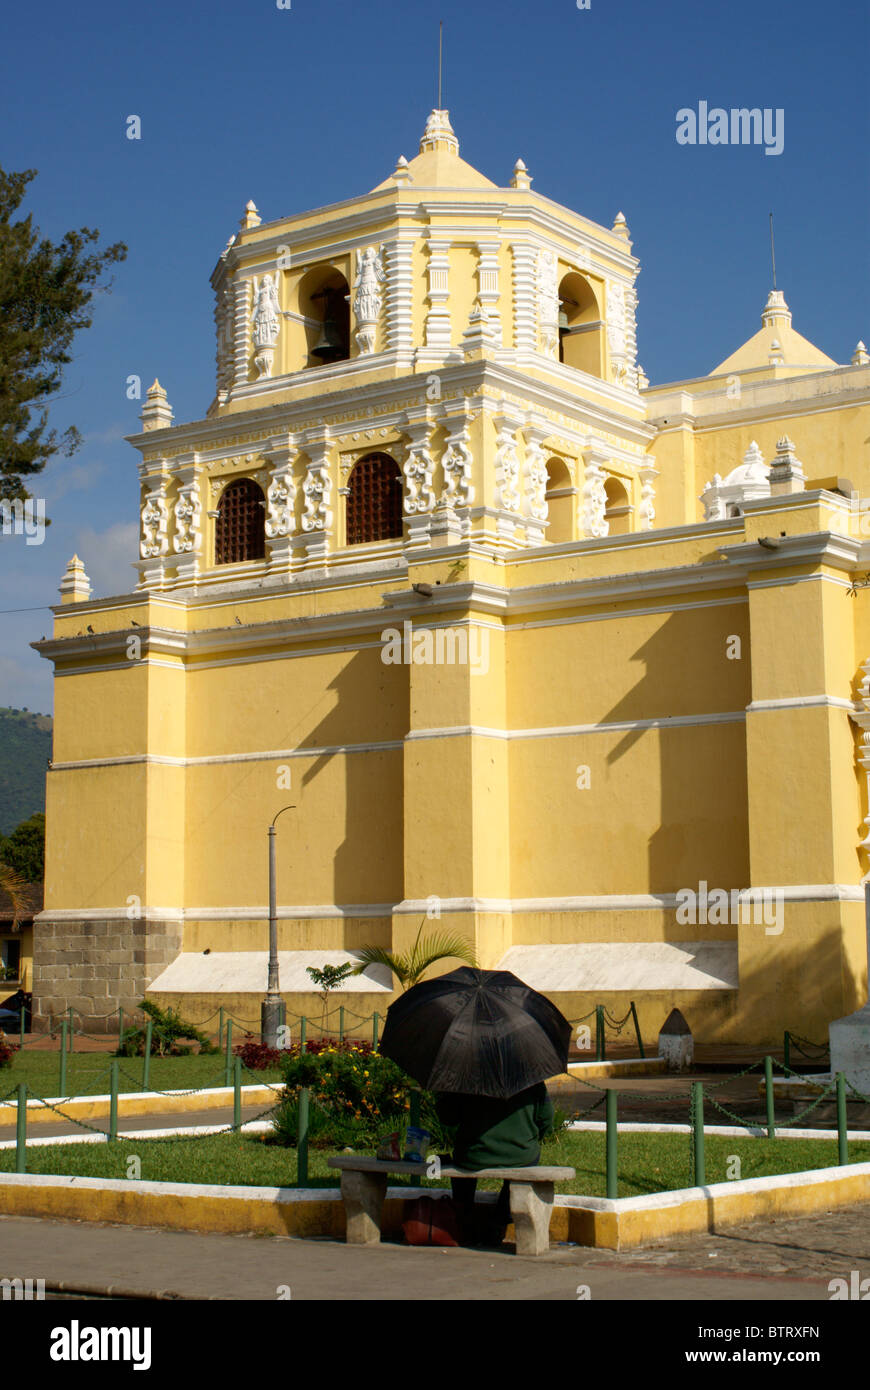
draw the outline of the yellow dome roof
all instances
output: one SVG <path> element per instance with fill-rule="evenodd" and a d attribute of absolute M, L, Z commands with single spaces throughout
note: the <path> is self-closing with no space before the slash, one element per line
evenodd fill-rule
<path fill-rule="evenodd" d="M 411 162 L 401 160 L 393 174 L 377 186 L 375 191 L 399 184 L 412 183 L 415 187 L 474 188 L 493 189 L 499 187 L 459 156 L 459 144 L 451 125 L 448 111 L 436 109 L 430 113 L 417 155 Z"/>
<path fill-rule="evenodd" d="M 770 291 L 762 317 L 762 328 L 711 372 L 710 376 L 756 370 L 779 366 L 791 368 L 797 372 L 819 370 L 839 365 L 791 327 L 792 316 L 781 291 Z"/>

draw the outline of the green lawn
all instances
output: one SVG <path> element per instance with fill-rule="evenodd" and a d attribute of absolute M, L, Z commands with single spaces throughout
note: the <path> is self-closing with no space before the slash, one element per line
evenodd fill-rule
<path fill-rule="evenodd" d="M 259 1136 L 219 1135 L 197 1139 L 123 1140 L 111 1144 L 49 1145 L 28 1149 L 28 1171 L 32 1173 L 127 1178 L 129 1156 L 139 1156 L 142 1180 L 293 1187 L 296 1181 L 296 1150 L 265 1143 Z M 837 1165 L 837 1141 L 745 1139 L 707 1135 L 706 1140 L 706 1179 L 708 1183 L 727 1181 L 732 1155 L 741 1158 L 741 1178 L 749 1178 Z M 694 1185 L 689 1135 L 625 1134 L 619 1140 L 619 1196 L 634 1196 Z M 544 1146 L 542 1161 L 576 1167 L 578 1178 L 557 1188 L 558 1192 L 605 1196 L 605 1141 L 602 1133 L 572 1133 Z M 337 1175 L 325 1166 L 330 1151 L 310 1150 L 308 1186 L 336 1187 Z M 849 1147 L 850 1162 L 870 1162 L 870 1143 L 852 1143 Z M 0 1171 L 15 1171 L 14 1149 L 0 1150 Z M 485 1182 L 483 1187 L 496 1188 L 499 1183 Z"/>
<path fill-rule="evenodd" d="M 149 1089 L 170 1090 L 221 1086 L 225 1084 L 225 1057 L 221 1055 L 151 1058 Z M 59 1094 L 60 1053 L 25 1050 L 16 1053 L 11 1066 L 0 1069 L 0 1097 L 14 1090 L 21 1081 L 26 1081 L 36 1096 L 53 1097 Z M 106 1053 L 67 1053 L 66 1095 L 99 1094 L 108 1093 L 110 1055 Z M 119 1090 L 123 1092 L 141 1091 L 144 1061 L 142 1057 L 120 1058 Z M 278 1068 L 251 1073 L 242 1068 L 242 1085 L 249 1085 L 261 1080 L 273 1083 L 281 1079 Z"/>

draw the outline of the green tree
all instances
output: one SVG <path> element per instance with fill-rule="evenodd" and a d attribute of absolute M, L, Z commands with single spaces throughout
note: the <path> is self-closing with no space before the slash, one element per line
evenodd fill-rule
<path fill-rule="evenodd" d="M 92 324 L 90 308 L 95 290 L 106 291 L 110 287 L 96 285 L 108 265 L 126 259 L 127 247 L 121 241 L 101 250 L 92 250 L 99 238 L 99 230 L 84 228 L 67 232 L 57 244 L 40 236 L 31 215 L 12 221 L 37 170 L 7 173 L 0 169 L 0 500 L 23 500 L 30 496 L 24 481 L 42 470 L 49 459 L 56 454 L 70 455 L 81 445 L 81 435 L 73 425 L 61 435 L 47 428 L 47 400 L 60 388 L 63 369 L 72 359 L 70 350 L 76 333 Z"/>
<path fill-rule="evenodd" d="M 382 947 L 365 947 L 358 953 L 360 963 L 352 973 L 359 975 L 371 964 L 385 964 L 396 977 L 404 990 L 417 984 L 430 966 L 441 959 L 456 958 L 474 968 L 478 963 L 466 939 L 458 934 L 442 933 L 420 939 L 425 919 L 422 920 L 412 951 L 400 955 Z"/>
<path fill-rule="evenodd" d="M 41 883 L 44 877 L 45 816 L 41 811 L 18 825 L 9 837 L 0 837 L 0 861 L 11 868 L 27 883 Z"/>
<path fill-rule="evenodd" d="M 16 926 L 21 917 L 26 916 L 32 911 L 27 883 L 17 871 L 7 864 L 0 860 L 0 891 L 9 897 L 13 922 Z"/>

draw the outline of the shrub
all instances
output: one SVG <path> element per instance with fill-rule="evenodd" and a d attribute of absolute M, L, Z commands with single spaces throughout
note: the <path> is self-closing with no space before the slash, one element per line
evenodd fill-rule
<path fill-rule="evenodd" d="M 216 1054 L 220 1049 L 193 1025 L 184 1021 L 174 1009 L 163 1010 L 152 1001 L 144 1000 L 139 1007 L 153 1019 L 151 1055 L 170 1056 L 190 1055 L 193 1046 L 183 1046 L 179 1040 L 184 1039 L 199 1045 L 198 1050 L 200 1054 Z M 144 1055 L 146 1035 L 145 1025 L 124 1030 L 115 1055 L 128 1057 Z"/>
<path fill-rule="evenodd" d="M 398 1129 L 401 1137 L 409 1118 L 412 1080 L 393 1062 L 368 1046 L 349 1043 L 345 1047 L 330 1046 L 289 1056 L 283 1062 L 284 1104 L 294 1104 L 299 1087 L 308 1087 L 311 1092 L 311 1113 L 321 1110 L 331 1123 L 320 1130 L 325 1142 L 374 1148 L 380 1135 Z M 438 1120 L 434 1098 L 429 1092 L 420 1091 L 421 1124 L 432 1133 L 432 1148 L 445 1149 L 451 1146 L 451 1135 Z M 295 1126 L 291 1132 L 295 1142 Z"/>
<path fill-rule="evenodd" d="M 285 1049 L 273 1049 L 268 1047 L 249 1032 L 244 1042 L 235 1046 L 233 1050 L 235 1055 L 240 1057 L 244 1066 L 251 1070 L 259 1070 L 281 1066 L 286 1060 L 300 1056 L 300 1045 L 296 1043 Z M 356 1043 L 346 1040 L 339 1042 L 324 1038 L 307 1040 L 305 1049 L 306 1053 L 316 1055 L 331 1049 L 337 1052 L 349 1052 L 355 1050 L 366 1056 L 371 1055 L 373 1050 L 371 1044 L 363 1042 Z"/>
<path fill-rule="evenodd" d="M 19 1050 L 17 1046 L 9 1042 L 2 1030 L 0 1030 L 0 1069 L 11 1066 L 15 1053 Z"/>

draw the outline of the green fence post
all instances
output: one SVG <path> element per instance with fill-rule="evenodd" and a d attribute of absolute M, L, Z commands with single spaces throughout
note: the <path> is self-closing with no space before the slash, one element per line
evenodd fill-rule
<path fill-rule="evenodd" d="M 306 1046 L 307 1020 L 305 1016 L 302 1016 L 300 1022 L 300 1053 L 303 1054 L 306 1052 Z"/>
<path fill-rule="evenodd" d="M 149 1015 L 145 1029 L 143 1073 L 143 1090 L 148 1091 L 150 1083 L 150 1073 L 151 1051 L 153 1031 L 153 1020 Z"/>
<path fill-rule="evenodd" d="M 692 1086 L 692 1119 L 694 1143 L 694 1164 L 695 1172 L 694 1177 L 696 1186 L 705 1186 L 704 1117 L 704 1106 L 703 1083 L 695 1082 Z"/>
<path fill-rule="evenodd" d="M 59 1092 L 60 1096 L 66 1097 L 67 1075 L 67 1037 L 68 1023 L 65 1017 L 61 1023 Z"/>
<path fill-rule="evenodd" d="M 784 1049 L 784 1067 L 787 1073 L 790 1069 L 790 1034 L 787 1029 L 784 1033 L 783 1045 Z"/>
<path fill-rule="evenodd" d="M 373 1015 L 373 1020 L 372 1043 L 374 1049 L 377 1050 L 378 1046 L 379 1014 L 376 1011 Z"/>
<path fill-rule="evenodd" d="M 344 1038 L 345 1022 L 345 1011 L 344 1006 L 340 1006 L 339 1011 L 339 1043 L 343 1042 Z"/>
<path fill-rule="evenodd" d="M 639 1025 L 635 1003 L 631 1000 L 630 1007 L 634 1022 L 640 1058 L 645 1059 L 645 1052 Z"/>
<path fill-rule="evenodd" d="M 110 1064 L 110 1105 L 109 1132 L 107 1138 L 109 1142 L 117 1140 L 118 1122 L 119 1061 L 119 1059 L 113 1057 Z"/>
<path fill-rule="evenodd" d="M 764 1060 L 766 1113 L 767 1121 L 767 1135 L 769 1139 L 775 1139 L 775 1112 L 773 1078 L 773 1066 L 772 1059 L 768 1054 Z"/>
<path fill-rule="evenodd" d="M 609 1087 L 606 1092 L 606 1195 L 608 1199 L 617 1199 L 618 1193 L 617 1160 L 618 1134 L 618 1124 L 617 1115 L 618 1093 L 613 1087 Z"/>
<path fill-rule="evenodd" d="M 297 1187 L 303 1187 L 308 1182 L 308 1138 L 309 1116 L 309 1090 L 306 1086 L 299 1089 L 297 1116 Z"/>
<path fill-rule="evenodd" d="M 421 1100 L 420 1091 L 413 1087 L 410 1092 L 410 1096 L 409 1127 L 420 1127 L 420 1104 Z M 421 1182 L 421 1177 L 419 1173 L 413 1173 L 410 1179 L 411 1186 L 420 1186 Z"/>
<path fill-rule="evenodd" d="M 26 1164 L 27 1082 L 22 1082 L 18 1084 L 17 1099 L 16 1152 L 16 1173 L 26 1173 Z"/>
<path fill-rule="evenodd" d="M 843 1165 L 848 1164 L 848 1147 L 845 1078 L 843 1073 L 838 1072 L 836 1077 L 837 1097 L 838 1158 L 838 1164 Z"/>
<path fill-rule="evenodd" d="M 233 1128 L 236 1133 L 240 1130 L 242 1122 L 241 1074 L 242 1063 L 241 1058 L 237 1056 L 234 1061 L 234 1107 Z"/>
<path fill-rule="evenodd" d="M 227 1087 L 232 1084 L 233 1063 L 232 1050 L 232 1018 L 228 1018 L 226 1025 L 225 1073 L 225 1080 Z"/>
<path fill-rule="evenodd" d="M 222 1005 L 219 1011 L 219 1023 L 218 1046 L 220 1049 L 223 1045 L 224 1015 L 224 1010 Z"/>

